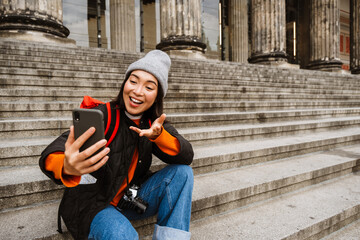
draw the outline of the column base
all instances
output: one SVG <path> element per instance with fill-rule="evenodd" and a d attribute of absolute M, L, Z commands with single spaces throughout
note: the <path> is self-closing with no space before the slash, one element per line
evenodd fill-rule
<path fill-rule="evenodd" d="M 57 21 L 53 19 L 53 17 L 49 15 L 42 14 L 38 12 L 34 11 L 28 11 L 20 10 L 22 11 L 7 14 L 0 16 L 0 31 L 12 30 L 27 31 L 37 31 L 47 33 L 64 38 L 68 36 L 70 32 L 66 27 Z"/>
<path fill-rule="evenodd" d="M 206 45 L 207 44 L 202 43 L 201 40 L 196 37 L 186 36 L 172 36 L 165 39 L 162 39 L 160 43 L 155 47 L 163 51 L 182 50 L 198 51 L 199 52 L 205 53 Z"/>
<path fill-rule="evenodd" d="M 330 72 L 341 72 L 342 70 L 342 62 L 339 60 L 330 60 L 326 61 L 322 60 L 316 60 L 318 61 L 314 61 L 310 62 L 307 68 L 313 70 L 327 71 Z"/>
<path fill-rule="evenodd" d="M 360 67 L 357 67 L 359 68 L 351 69 L 351 74 L 360 74 Z"/>
<path fill-rule="evenodd" d="M 15 30 L 11 30 L 3 31 L 5 30 L 1 31 L 0 32 L 0 38 L 5 38 L 21 40 L 36 42 L 40 42 L 53 43 L 57 45 L 69 45 L 73 46 L 76 45 L 76 41 L 72 39 L 60 37 L 50 34 L 41 32 L 33 31 Z"/>
<path fill-rule="evenodd" d="M 267 65 L 269 64 L 274 65 L 278 65 L 282 64 L 287 63 L 287 54 L 284 52 L 272 52 L 270 53 L 252 54 L 250 58 L 248 59 L 249 63 L 259 64 L 263 64 Z"/>

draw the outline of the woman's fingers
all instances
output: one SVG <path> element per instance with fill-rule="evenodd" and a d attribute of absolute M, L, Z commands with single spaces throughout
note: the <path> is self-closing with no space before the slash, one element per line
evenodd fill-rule
<path fill-rule="evenodd" d="M 74 135 L 74 126 L 71 126 L 70 128 L 70 132 L 66 142 L 65 144 L 65 148 L 67 148 L 72 145 L 75 140 Z"/>
<path fill-rule="evenodd" d="M 80 136 L 73 142 L 72 147 L 78 150 L 95 132 L 97 130 L 93 127 L 90 127 L 89 129 Z"/>
<path fill-rule="evenodd" d="M 93 156 L 92 156 L 84 161 L 83 162 L 83 168 L 87 168 L 95 164 L 108 154 L 110 151 L 109 147 L 105 148 L 101 151 L 95 155 Z"/>
<path fill-rule="evenodd" d="M 84 168 L 83 174 L 91 173 L 96 171 L 100 168 L 108 161 L 109 157 L 110 156 L 106 156 L 104 157 L 103 158 L 99 160 L 101 161 L 96 161 L 95 164 L 94 164 L 89 167 L 85 169 Z"/>
<path fill-rule="evenodd" d="M 81 152 L 80 153 L 80 148 L 86 141 L 95 131 L 95 128 L 90 128 L 76 140 L 74 138 L 74 130 L 73 125 L 70 129 L 70 133 L 65 146 L 65 154 L 64 165 L 63 170 L 65 174 L 74 175 L 78 176 L 83 174 L 93 172 L 88 168 L 94 169 L 98 169 L 107 161 L 103 161 L 107 154 L 109 153 L 110 149 L 106 148 L 101 151 L 92 157 L 92 155 L 105 146 L 107 142 L 105 139 L 99 141 L 88 148 Z M 98 168 L 91 167 L 95 164 Z M 100 160 L 103 164 L 97 164 Z"/>
<path fill-rule="evenodd" d="M 152 126 L 148 129 L 140 129 L 136 127 L 131 126 L 130 129 L 138 133 L 140 137 L 144 136 L 150 139 L 155 139 L 161 134 L 162 130 L 162 126 L 166 118 L 166 114 L 163 114 L 153 122 Z"/>
<path fill-rule="evenodd" d="M 86 149 L 81 152 L 80 151 L 79 157 L 84 160 L 90 158 L 93 154 L 106 145 L 107 141 L 106 139 L 103 139 L 99 141 Z"/>
<path fill-rule="evenodd" d="M 142 131 L 142 130 L 136 127 L 132 126 L 130 126 L 130 129 L 138 133 L 139 135 Z"/>
<path fill-rule="evenodd" d="M 166 119 L 166 114 L 163 113 L 157 120 L 160 125 L 164 125 L 163 124 Z"/>

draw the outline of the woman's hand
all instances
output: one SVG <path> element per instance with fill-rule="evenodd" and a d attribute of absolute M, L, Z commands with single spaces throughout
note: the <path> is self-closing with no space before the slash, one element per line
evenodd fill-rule
<path fill-rule="evenodd" d="M 94 127 L 89 128 L 88 130 L 75 140 L 74 133 L 74 128 L 72 125 L 70 128 L 70 133 L 67 140 L 65 144 L 65 155 L 63 171 L 64 174 L 78 176 L 96 171 L 106 163 L 109 157 L 107 155 L 111 149 L 106 148 L 94 156 L 90 157 L 93 154 L 98 150 L 106 145 L 107 141 L 105 139 L 101 140 L 90 147 L 81 152 L 80 153 L 80 148 L 86 141 L 96 130 Z"/>
<path fill-rule="evenodd" d="M 155 140 L 162 132 L 163 127 L 162 127 L 164 122 L 166 118 L 166 116 L 167 115 L 163 114 L 153 122 L 151 127 L 148 129 L 143 129 L 143 130 L 136 127 L 131 126 L 130 129 L 138 133 L 140 137 L 144 136 L 152 140 Z"/>

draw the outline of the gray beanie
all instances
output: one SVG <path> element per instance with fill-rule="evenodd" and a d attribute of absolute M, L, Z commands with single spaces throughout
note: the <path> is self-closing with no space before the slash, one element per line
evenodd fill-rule
<path fill-rule="evenodd" d="M 128 79 L 132 71 L 137 70 L 143 70 L 155 76 L 163 90 L 164 96 L 166 95 L 168 87 L 168 73 L 170 68 L 171 62 L 171 60 L 169 56 L 164 52 L 160 50 L 153 50 L 149 52 L 144 56 L 144 57 L 131 64 L 128 68 L 125 74 L 125 79 Z"/>

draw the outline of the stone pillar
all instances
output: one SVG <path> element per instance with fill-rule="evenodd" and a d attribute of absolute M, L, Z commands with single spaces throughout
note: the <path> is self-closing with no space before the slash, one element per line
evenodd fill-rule
<path fill-rule="evenodd" d="M 250 63 L 260 63 L 264 64 L 281 63 L 287 62 L 286 45 L 286 15 L 285 0 L 252 0 L 251 3 L 251 42 L 251 56 L 249 60 Z"/>
<path fill-rule="evenodd" d="M 170 53 L 179 54 L 204 53 L 206 46 L 201 40 L 201 0 L 184 0 L 180 1 L 170 0 L 160 0 L 160 9 L 161 41 L 156 48 Z"/>
<path fill-rule="evenodd" d="M 111 48 L 114 49 L 131 52 L 136 52 L 136 38 L 135 15 L 135 0 L 110 0 L 110 21 L 111 43 Z"/>
<path fill-rule="evenodd" d="M 310 62 L 307 68 L 328 71 L 340 71 L 342 64 L 340 60 L 339 42 L 340 36 L 340 25 L 339 0 L 312 0 L 311 3 L 310 26 Z"/>
<path fill-rule="evenodd" d="M 351 27 L 350 31 L 351 39 L 350 63 L 350 69 L 353 74 L 360 74 L 360 21 L 360 1 L 358 0 L 351 0 L 350 11 L 351 17 L 350 15 L 351 20 L 350 21 Z"/>
<path fill-rule="evenodd" d="M 0 4 L 0 37 L 6 37 L 24 40 L 68 43 L 75 44 L 74 40 L 66 39 L 70 32 L 63 24 L 62 0 L 50 0 L 52 1 L 44 0 L 19 0 L 15 1 L 7 0 L 2 0 Z"/>
<path fill-rule="evenodd" d="M 248 7 L 247 0 L 231 0 L 229 8 L 230 12 L 229 14 L 230 18 L 230 39 L 231 51 L 232 61 L 236 62 L 247 63 L 249 55 L 248 46 L 249 45 L 248 40 Z"/>

